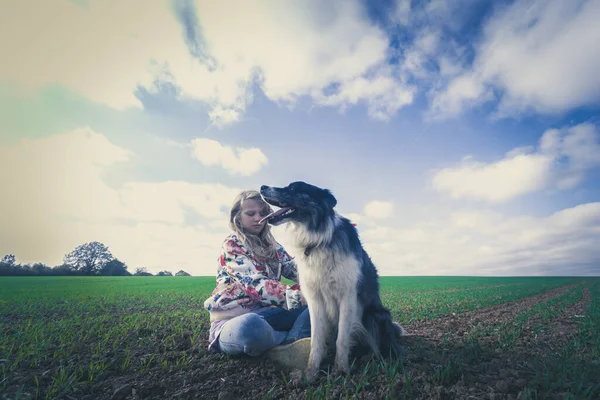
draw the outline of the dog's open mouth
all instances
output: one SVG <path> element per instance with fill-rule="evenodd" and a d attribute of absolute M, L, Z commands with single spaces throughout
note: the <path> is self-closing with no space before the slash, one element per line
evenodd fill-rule
<path fill-rule="evenodd" d="M 267 221 L 272 224 L 275 224 L 281 221 L 285 218 L 291 216 L 295 211 L 295 209 L 289 205 L 276 201 L 272 199 L 264 198 L 270 204 L 280 208 L 261 219 L 259 223 L 262 224 Z"/>

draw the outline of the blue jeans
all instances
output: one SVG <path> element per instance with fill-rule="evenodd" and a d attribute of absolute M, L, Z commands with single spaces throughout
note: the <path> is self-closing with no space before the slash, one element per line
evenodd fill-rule
<path fill-rule="evenodd" d="M 252 356 L 258 356 L 270 349 L 282 344 L 287 344 L 306 337 L 310 337 L 310 320 L 308 308 L 304 307 L 292 310 L 287 310 L 275 307 L 260 313 L 249 313 L 233 318 L 225 323 L 218 339 L 219 347 L 223 353 L 233 355 L 239 355 L 244 354 Z"/>

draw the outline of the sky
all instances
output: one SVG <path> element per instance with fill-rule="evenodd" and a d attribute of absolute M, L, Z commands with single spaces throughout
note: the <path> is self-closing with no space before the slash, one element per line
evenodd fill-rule
<path fill-rule="evenodd" d="M 63 0 L 35 2 L 0 0 L 3 60 L 0 66 L 0 254 L 15 254 L 17 262 L 61 265 L 64 255 L 85 242 L 100 241 L 132 271 L 142 266 L 151 272 L 184 270 L 196 276 L 214 276 L 221 243 L 228 234 L 228 211 L 237 192 L 266 185 L 283 186 L 298 179 L 331 190 L 338 201 L 337 212 L 355 222 L 362 242 L 381 275 L 562 276 L 600 276 L 600 23 L 600 0 L 430 0 L 238 1 L 170 0 Z M 276 238 L 294 256 L 288 231 L 283 226 L 273 229 Z"/>

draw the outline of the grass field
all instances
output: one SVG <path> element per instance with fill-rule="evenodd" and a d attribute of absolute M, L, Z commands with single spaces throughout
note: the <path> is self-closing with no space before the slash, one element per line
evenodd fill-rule
<path fill-rule="evenodd" d="M 459 277 L 381 277 L 382 298 L 394 316 L 413 336 L 406 339 L 406 358 L 393 362 L 357 359 L 349 376 L 328 375 L 326 363 L 320 381 L 314 386 L 304 389 L 290 387 L 287 373 L 266 359 L 234 358 L 206 352 L 209 321 L 202 304 L 214 286 L 214 277 L 14 277 L 0 279 L 0 399 L 64 399 L 267 398 L 509 398 L 596 398 L 600 396 L 600 278 L 481 278 Z"/>

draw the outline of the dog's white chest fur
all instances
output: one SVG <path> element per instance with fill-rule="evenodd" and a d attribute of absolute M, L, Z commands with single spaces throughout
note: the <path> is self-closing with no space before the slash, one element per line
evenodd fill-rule
<path fill-rule="evenodd" d="M 356 289 L 360 274 L 359 264 L 356 258 L 321 249 L 315 249 L 307 256 L 302 254 L 296 258 L 300 280 L 301 289 L 309 304 L 317 302 L 325 306 L 325 310 L 330 323 L 338 323 L 340 304 L 347 301 L 349 297 L 356 298 L 357 294 Z"/>

